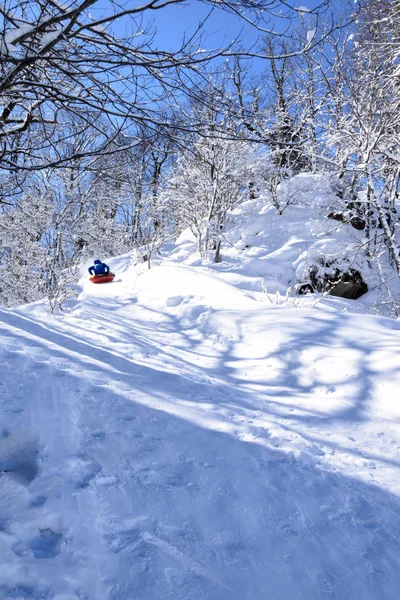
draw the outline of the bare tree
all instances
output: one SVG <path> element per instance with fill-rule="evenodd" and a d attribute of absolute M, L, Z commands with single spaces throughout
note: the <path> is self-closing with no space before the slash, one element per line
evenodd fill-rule
<path fill-rule="evenodd" d="M 195 93 L 197 82 L 202 80 L 202 65 L 219 56 L 235 54 L 232 46 L 207 50 L 202 42 L 203 23 L 183 40 L 179 48 L 172 52 L 156 48 L 154 31 L 149 24 L 149 15 L 168 6 L 182 4 L 184 0 L 150 0 L 139 6 L 122 5 L 116 0 L 110 0 L 105 16 L 94 18 L 90 11 L 96 8 L 97 0 L 68 0 L 62 3 L 57 0 L 5 0 L 0 9 L 0 169 L 6 172 L 32 170 L 67 164 L 73 159 L 118 151 L 124 136 L 128 136 L 130 147 L 138 142 L 136 125 L 141 124 L 154 131 L 168 127 L 179 130 L 179 123 L 167 123 L 160 109 Z M 202 0 L 212 11 L 223 10 L 236 14 L 246 26 L 261 32 L 272 29 L 267 18 L 279 11 L 280 22 L 298 18 L 299 11 L 282 0 L 226 0 L 216 3 L 211 0 Z M 67 144 L 78 116 L 80 131 L 90 128 L 98 134 L 92 143 L 84 149 L 71 152 Z M 265 56 L 265 52 L 256 52 L 241 49 L 240 54 Z M 116 33 L 116 24 L 120 20 L 120 30 L 127 31 L 122 35 Z M 193 122 L 190 128 L 201 129 L 201 123 Z M 327 2 L 323 0 L 316 11 L 321 10 Z"/>

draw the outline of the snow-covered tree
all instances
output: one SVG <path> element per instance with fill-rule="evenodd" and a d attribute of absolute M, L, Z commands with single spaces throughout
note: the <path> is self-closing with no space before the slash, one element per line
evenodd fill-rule
<path fill-rule="evenodd" d="M 165 111 L 180 104 L 182 99 L 196 97 L 198 84 L 203 80 L 203 68 L 206 63 L 226 54 L 253 55 L 253 48 L 245 49 L 245 39 L 237 50 L 230 42 L 220 49 L 207 48 L 202 24 L 182 36 L 173 50 L 158 47 L 151 19 L 154 12 L 182 4 L 183 0 L 147 0 L 141 5 L 108 0 L 106 11 L 100 0 L 66 0 L 62 2 L 43 0 L 5 0 L 0 7 L 0 170 L 17 173 L 69 164 L 77 158 L 110 155 L 126 148 L 127 141 L 132 148 L 140 139 L 140 127 L 150 128 L 153 132 L 164 131 L 182 132 L 179 121 L 165 120 Z M 234 14 L 258 35 L 274 13 L 282 7 L 281 19 L 290 22 L 299 18 L 298 10 L 282 0 L 246 0 L 239 5 L 233 0 L 216 3 L 212 0 L 200 0 L 212 13 L 223 11 Z M 77 122 L 82 133 L 95 130 L 97 136 L 80 152 L 66 145 Z M 203 124 L 193 122 L 190 128 L 200 133 Z M 274 34 L 282 35 L 278 28 Z"/>
<path fill-rule="evenodd" d="M 232 210 L 248 196 L 248 185 L 251 175 L 252 149 L 248 142 L 217 138 L 210 135 L 210 137 L 197 139 L 189 148 L 181 153 L 163 194 L 163 199 L 170 207 L 178 229 L 190 228 L 196 238 L 198 250 L 202 256 L 206 256 L 209 250 L 215 250 L 215 261 L 219 262 L 222 236 Z"/>
<path fill-rule="evenodd" d="M 33 195 L 28 195 L 20 201 L 18 205 L 3 211 L 0 215 L 0 304 L 8 306 L 35 301 L 43 297 L 45 293 L 47 264 L 47 254 L 44 241 L 45 234 L 51 222 L 52 214 L 51 206 L 46 198 Z"/>
<path fill-rule="evenodd" d="M 365 221 L 370 253 L 374 253 L 375 244 L 378 239 L 384 238 L 394 266 L 400 274 L 400 254 L 399 250 L 397 204 L 399 200 L 400 166 L 400 96 L 396 76 L 397 62 L 394 43 L 396 36 L 395 26 L 386 17 L 397 4 L 391 0 L 369 0 L 363 5 L 354 39 L 354 48 L 347 66 L 348 72 L 346 87 L 349 91 L 347 101 L 347 115 L 344 127 L 333 134 L 332 143 L 341 147 L 346 170 L 353 173 L 356 178 L 358 188 L 366 191 L 361 194 L 363 215 Z"/>

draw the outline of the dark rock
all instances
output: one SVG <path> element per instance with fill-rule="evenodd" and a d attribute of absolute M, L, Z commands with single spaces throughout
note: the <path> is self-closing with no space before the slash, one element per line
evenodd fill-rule
<path fill-rule="evenodd" d="M 310 280 L 312 285 L 320 292 L 328 291 L 329 294 L 337 297 L 341 297 L 349 299 L 357 299 L 368 291 L 368 286 L 364 281 L 360 272 L 355 269 L 350 269 L 347 271 L 342 271 L 338 268 L 336 268 L 329 273 L 324 273 L 323 277 L 319 277 L 318 267 L 314 267 L 310 272 Z M 328 264 L 325 267 L 333 266 Z"/>
<path fill-rule="evenodd" d="M 358 216 L 354 216 L 346 217 L 343 213 L 339 212 L 331 212 L 328 216 L 328 218 L 338 221 L 342 223 L 350 223 L 351 226 L 358 230 L 364 230 L 366 225 L 364 219 Z"/>
<path fill-rule="evenodd" d="M 368 286 L 364 281 L 359 271 L 352 269 L 348 272 L 342 273 L 340 278 L 331 288 L 329 292 L 330 295 L 350 299 L 358 299 L 368 291 Z"/>
<path fill-rule="evenodd" d="M 315 290 L 313 286 L 309 283 L 303 283 L 296 287 L 296 293 L 299 295 L 305 295 L 309 293 L 314 293 Z"/>
<path fill-rule="evenodd" d="M 348 299 L 358 299 L 368 291 L 368 287 L 359 271 L 351 268 L 344 270 L 341 266 L 340 269 L 334 261 L 321 259 L 308 270 L 308 278 L 296 286 L 296 293 L 302 295 L 315 292 L 328 292 L 331 296 L 342 297 Z"/>
<path fill-rule="evenodd" d="M 362 217 L 353 216 L 350 220 L 350 224 L 353 225 L 351 226 L 358 230 L 364 230 L 366 225 L 364 219 L 360 218 Z"/>
<path fill-rule="evenodd" d="M 336 220 L 343 223 L 344 221 L 345 223 L 345 218 L 343 214 L 344 213 L 336 213 L 330 212 L 332 213 L 328 214 L 328 218 Z"/>

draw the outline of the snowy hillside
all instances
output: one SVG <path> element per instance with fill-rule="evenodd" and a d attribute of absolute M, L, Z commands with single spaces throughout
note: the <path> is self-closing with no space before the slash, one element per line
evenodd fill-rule
<path fill-rule="evenodd" d="M 265 291 L 271 303 L 302 307 L 313 306 L 322 302 L 322 306 L 344 311 L 391 315 L 400 293 L 399 278 L 393 267 L 382 256 L 380 265 L 373 259 L 367 260 L 365 231 L 357 229 L 350 224 L 350 212 L 333 191 L 334 179 L 327 176 L 304 173 L 283 181 L 279 186 L 276 204 L 272 202 L 269 194 L 263 194 L 258 198 L 243 203 L 231 213 L 227 228 L 223 235 L 221 248 L 222 262 L 214 265 L 214 251 L 206 259 L 200 260 L 196 250 L 196 240 L 189 230 L 183 232 L 176 245 L 162 246 L 162 254 L 179 263 L 184 262 L 193 266 L 203 265 L 217 272 L 224 281 L 249 292 Z M 355 302 L 339 301 L 328 295 L 331 285 L 323 283 L 321 293 L 304 296 L 297 293 L 303 284 L 309 285 L 312 271 L 321 283 L 326 275 L 332 275 L 334 280 L 346 272 L 358 272 L 367 284 L 367 291 Z M 344 224 L 331 216 L 344 217 Z"/>
<path fill-rule="evenodd" d="M 0 598 L 60 600 L 270 600 L 393 600 L 398 599 L 400 542 L 400 405 L 397 397 L 400 383 L 400 324 L 394 320 L 346 312 L 352 302 L 329 297 L 310 309 L 275 305 L 260 289 L 260 277 L 266 279 L 259 254 L 268 250 L 252 246 L 239 264 L 233 247 L 220 265 L 205 266 L 189 256 L 190 240 L 183 238 L 156 260 L 150 272 L 127 255 L 109 262 L 118 275 L 112 284 L 95 286 L 83 278 L 80 298 L 64 316 L 51 317 L 41 303 L 0 311 L 1 409 L 0 471 Z M 284 251 L 295 260 L 292 242 Z"/>
<path fill-rule="evenodd" d="M 360 0 L 356 2 L 216 1 L 152 0 L 142 3 L 125 0 L 3 0 L 0 9 L 0 587 L 0 600 L 400 600 L 400 0 Z M 88 279 L 93 261 L 99 278 L 111 269 L 107 282 Z"/>

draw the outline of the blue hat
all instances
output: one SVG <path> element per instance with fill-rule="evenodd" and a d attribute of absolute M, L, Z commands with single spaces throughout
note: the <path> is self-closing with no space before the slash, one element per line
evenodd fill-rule
<path fill-rule="evenodd" d="M 94 264 L 101 264 L 101 260 L 97 259 L 95 261 L 94 259 Z"/>

